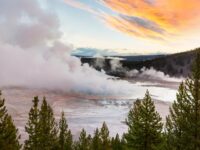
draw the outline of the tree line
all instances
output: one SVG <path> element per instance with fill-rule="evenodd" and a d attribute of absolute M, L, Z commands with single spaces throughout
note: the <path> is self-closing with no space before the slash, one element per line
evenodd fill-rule
<path fill-rule="evenodd" d="M 0 92 L 0 150 L 18 150 L 22 149 L 27 150 L 200 150 L 200 52 L 198 52 L 194 61 L 192 68 L 192 73 L 185 81 L 180 84 L 175 100 L 170 108 L 170 112 L 166 119 L 164 124 L 158 112 L 155 110 L 155 106 L 149 92 L 147 91 L 143 99 L 135 101 L 126 118 L 125 123 L 128 127 L 128 130 L 121 138 L 118 134 L 114 137 L 110 137 L 108 128 L 105 122 L 102 125 L 102 127 L 95 130 L 93 135 L 87 134 L 83 128 L 78 140 L 74 140 L 71 131 L 68 126 L 64 112 L 62 112 L 59 122 L 56 122 L 54 115 L 53 110 L 44 97 L 40 106 L 38 97 L 34 97 L 32 106 L 29 112 L 28 120 L 25 126 L 25 130 L 28 136 L 22 145 L 20 142 L 20 136 L 17 129 L 14 124 L 12 118 L 8 113 L 5 104 L 5 99 L 2 98 L 2 94 Z"/>

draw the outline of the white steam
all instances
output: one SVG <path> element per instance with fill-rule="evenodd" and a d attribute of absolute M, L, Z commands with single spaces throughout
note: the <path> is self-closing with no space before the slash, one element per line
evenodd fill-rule
<path fill-rule="evenodd" d="M 112 71 L 116 71 L 118 69 L 122 69 L 122 64 L 121 64 L 119 59 L 114 59 L 110 61 L 110 63 Z"/>
<path fill-rule="evenodd" d="M 0 79 L 0 86 L 23 86 L 31 88 L 43 88 L 51 90 L 57 90 L 65 92 L 71 92 L 95 94 L 106 94 L 111 94 L 115 95 L 127 93 L 127 89 L 132 87 L 129 83 L 125 81 L 117 81 L 109 80 L 107 74 L 106 76 L 103 72 L 99 72 L 91 68 L 86 64 L 82 66 L 80 61 L 78 58 L 70 56 L 70 51 L 67 51 L 67 47 L 61 43 L 56 42 L 47 52 L 43 53 L 36 51 L 26 51 L 18 47 L 14 47 L 10 45 L 0 45 L 0 66 L 1 70 Z"/>
<path fill-rule="evenodd" d="M 180 78 L 170 77 L 170 76 L 163 73 L 163 72 L 155 70 L 152 66 L 150 69 L 148 69 L 144 67 L 140 70 L 136 70 L 136 69 L 129 71 L 126 73 L 127 77 L 134 78 L 139 78 L 151 80 L 162 81 L 160 80 L 164 81 L 175 82 L 180 82 L 184 80 L 184 78 Z"/>
<path fill-rule="evenodd" d="M 88 65 L 82 65 L 79 59 L 70 55 L 72 47 L 60 42 L 61 36 L 62 34 L 59 29 L 59 21 L 56 15 L 48 10 L 41 8 L 37 0 L 1 0 L 0 3 L 0 64 L 1 71 L 0 76 L 0 86 L 15 86 L 33 88 L 41 88 L 66 92 L 70 92 L 105 95 L 114 95 L 127 94 L 130 92 L 131 86 L 127 81 L 116 81 L 108 79 L 110 77 L 89 67 Z"/>
<path fill-rule="evenodd" d="M 82 65 L 79 59 L 70 55 L 72 49 L 71 45 L 67 45 L 60 41 L 62 34 L 59 29 L 59 21 L 57 16 L 49 10 L 46 10 L 40 6 L 37 0 L 0 0 L 0 69 L 1 70 L 0 77 L 0 87 L 7 86 L 11 86 L 46 89 L 66 92 L 83 93 L 101 95 L 133 95 L 135 87 L 126 81 L 113 80 L 103 72 L 99 72 L 91 68 L 87 64 Z M 111 62 L 114 70 L 120 66 L 119 61 Z M 139 91 L 144 93 L 144 90 Z"/>

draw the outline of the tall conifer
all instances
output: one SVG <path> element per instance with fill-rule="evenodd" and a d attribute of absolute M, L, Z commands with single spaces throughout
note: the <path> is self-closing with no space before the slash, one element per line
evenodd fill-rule
<path fill-rule="evenodd" d="M 102 149 L 105 150 L 110 150 L 111 148 L 111 140 L 109 136 L 109 130 L 105 122 L 104 121 L 102 127 L 100 131 L 100 136 L 102 143 Z"/>
<path fill-rule="evenodd" d="M 126 123 L 128 127 L 128 132 L 125 136 L 127 143 L 127 148 L 135 150 L 152 150 L 159 149 L 162 143 L 162 128 L 163 124 L 161 123 L 161 119 L 160 115 L 156 112 L 154 104 L 152 100 L 151 99 L 149 92 L 147 91 L 143 100 L 137 100 L 134 104 L 134 106 L 130 111 L 127 118 Z"/>
<path fill-rule="evenodd" d="M 91 150 L 91 137 L 89 134 L 88 136 L 86 132 L 83 128 L 80 134 L 79 139 L 75 144 L 75 150 Z"/>
<path fill-rule="evenodd" d="M 1 90 L 0 93 L 0 149 L 3 150 L 18 150 L 22 147 L 21 146 L 19 142 L 20 136 L 18 135 L 18 131 L 15 126 L 11 117 L 7 112 L 7 110 L 5 104 L 5 99 L 2 99 L 1 96 Z"/>
<path fill-rule="evenodd" d="M 102 141 L 101 141 L 99 129 L 97 128 L 94 133 L 94 137 L 92 139 L 92 150 L 101 150 L 102 145 Z"/>
<path fill-rule="evenodd" d="M 68 128 L 68 126 L 67 121 L 65 117 L 64 112 L 61 113 L 61 118 L 59 122 L 59 149 L 62 150 L 72 150 L 73 142 L 71 131 Z"/>
<path fill-rule="evenodd" d="M 39 115 L 39 141 L 40 149 L 45 150 L 59 149 L 58 148 L 58 136 L 57 138 L 58 133 L 57 124 L 56 124 L 52 108 L 47 104 L 45 96 L 44 98 L 41 107 L 41 109 Z"/>
<path fill-rule="evenodd" d="M 39 110 L 38 105 L 39 101 L 38 97 L 34 97 L 33 101 L 33 105 L 31 109 L 30 109 L 28 121 L 25 127 L 25 130 L 28 134 L 28 139 L 26 140 L 25 141 L 24 149 L 27 150 L 38 150 L 40 149 L 39 140 Z"/>
<path fill-rule="evenodd" d="M 173 144 L 175 149 L 186 150 L 200 150 L 200 51 L 198 51 L 192 67 L 192 73 L 190 77 L 183 83 L 180 86 L 178 91 L 176 100 L 173 104 L 170 110 L 170 114 L 168 118 L 167 126 L 168 130 L 169 128 L 169 124 L 168 122 L 170 122 L 171 128 L 167 133 L 167 135 L 171 134 L 174 138 L 175 143 L 172 143 L 173 141 L 168 141 L 168 143 L 170 142 L 171 146 Z"/>
<path fill-rule="evenodd" d="M 113 137 L 111 141 L 112 149 L 113 150 L 124 150 L 123 147 L 123 146 L 120 139 L 119 135 L 117 134 L 115 138 Z"/>

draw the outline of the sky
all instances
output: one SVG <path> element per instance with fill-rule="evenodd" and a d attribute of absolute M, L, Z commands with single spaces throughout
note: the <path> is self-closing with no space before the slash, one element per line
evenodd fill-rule
<path fill-rule="evenodd" d="M 38 0 L 40 6 L 48 11 L 56 14 L 58 18 L 59 29 L 62 34 L 61 40 L 65 43 L 72 45 L 74 49 L 74 54 L 91 55 L 119 55 L 146 54 L 169 53 L 174 53 L 193 49 L 199 47 L 200 39 L 200 15 L 199 11 L 200 7 L 200 0 L 130 0 Z"/>
<path fill-rule="evenodd" d="M 64 34 L 62 39 L 72 44 L 79 51 L 85 49 L 85 53 L 98 53 L 113 54 L 121 53 L 122 54 L 137 53 L 141 54 L 154 53 L 172 53 L 184 51 L 199 47 L 200 39 L 199 37 L 200 33 L 200 15 L 199 11 L 200 7 L 200 0 L 130 0 L 46 0 L 44 5 L 48 5 L 54 11 L 58 14 L 60 21 L 61 29 Z"/>

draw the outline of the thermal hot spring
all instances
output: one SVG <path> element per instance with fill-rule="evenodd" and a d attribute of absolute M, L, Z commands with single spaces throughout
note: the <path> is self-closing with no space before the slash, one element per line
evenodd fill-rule
<path fill-rule="evenodd" d="M 26 139 L 26 135 L 24 131 L 24 126 L 27 121 L 28 112 L 32 104 L 32 100 L 34 96 L 38 95 L 41 101 L 44 95 L 51 106 L 52 106 L 55 114 L 56 119 L 59 119 L 61 111 L 64 111 L 68 121 L 69 126 L 73 133 L 75 137 L 78 137 L 79 132 L 83 127 L 89 133 L 93 133 L 94 129 L 101 126 L 104 121 L 106 122 L 110 130 L 111 137 L 117 133 L 121 134 L 127 130 L 127 127 L 124 123 L 125 119 L 130 108 L 135 99 L 143 97 L 147 89 L 149 90 L 155 102 L 156 108 L 163 118 L 168 114 L 168 110 L 171 103 L 175 98 L 176 92 L 178 86 L 178 82 L 141 82 L 135 82 L 129 82 L 134 90 L 132 94 L 129 98 L 120 97 L 98 96 L 91 94 L 72 94 L 50 90 L 40 90 L 31 88 L 18 88 L 14 87 L 10 88 L 3 88 L 3 95 L 6 99 L 6 105 L 10 113 L 13 117 L 16 124 L 19 130 L 22 135 L 22 139 Z"/>

